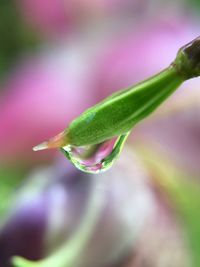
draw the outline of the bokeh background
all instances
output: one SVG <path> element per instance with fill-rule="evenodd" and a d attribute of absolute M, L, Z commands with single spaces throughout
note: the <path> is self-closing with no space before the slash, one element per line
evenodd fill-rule
<path fill-rule="evenodd" d="M 44 0 L 1 0 L 0 5 L 0 246 L 0 267 L 140 267 L 200 267 L 200 87 L 200 79 L 189 80 L 164 104 L 151 116 L 134 128 L 119 159 L 108 172 L 98 175 L 88 175 L 77 170 L 57 151 L 32 152 L 32 147 L 63 130 L 73 118 L 111 93 L 136 83 L 160 71 L 171 63 L 180 47 L 199 35 L 200 21 L 200 4 L 199 0 Z M 36 263 L 16 261 L 12 264 L 14 256 L 20 256 Z"/>

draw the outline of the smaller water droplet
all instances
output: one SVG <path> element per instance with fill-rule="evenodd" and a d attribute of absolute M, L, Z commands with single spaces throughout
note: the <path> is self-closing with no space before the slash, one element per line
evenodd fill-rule
<path fill-rule="evenodd" d="M 105 171 L 111 167 L 117 158 L 120 153 L 127 138 L 129 134 L 130 133 L 126 133 L 126 134 L 111 139 L 99 144 L 79 147 L 68 145 L 64 147 L 61 148 L 61 150 L 64 154 L 72 163 L 77 168 L 81 170 L 82 171 L 89 173 L 99 173 Z"/>

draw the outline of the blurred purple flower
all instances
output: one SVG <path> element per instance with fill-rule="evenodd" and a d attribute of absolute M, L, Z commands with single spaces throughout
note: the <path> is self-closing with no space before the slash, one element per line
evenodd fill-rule
<path fill-rule="evenodd" d="M 138 235 L 143 226 L 146 219 L 154 215 L 154 209 L 156 204 L 151 191 L 147 185 L 147 176 L 142 166 L 133 152 L 128 151 L 119 160 L 116 168 L 104 174 L 98 176 L 85 174 L 68 166 L 65 161 L 54 168 L 39 170 L 32 174 L 25 185 L 24 190 L 19 191 L 18 196 L 14 201 L 13 214 L 9 219 L 6 225 L 0 233 L 0 258 L 5 267 L 9 266 L 8 262 L 13 255 L 20 255 L 33 260 L 39 259 L 43 256 L 49 253 L 53 253 L 55 249 L 72 237 L 78 230 L 87 213 L 87 206 L 90 205 L 90 197 L 91 193 L 101 200 L 101 206 L 95 226 L 91 229 L 88 238 L 87 245 L 84 246 L 80 256 L 76 260 L 76 266 L 93 267 L 94 265 L 100 267 L 107 266 L 111 264 L 117 264 L 118 261 L 125 261 L 132 251 L 134 243 L 138 239 Z M 135 163 L 131 165 L 133 158 Z"/>
<path fill-rule="evenodd" d="M 91 200 L 91 193 L 101 200 L 101 207 L 94 228 L 90 228 L 90 233 L 87 238 L 87 242 L 83 247 L 80 254 L 75 258 L 75 267 L 102 267 L 107 266 L 118 267 L 143 267 L 148 262 L 149 266 L 160 267 L 163 259 L 166 267 L 170 264 L 174 267 L 180 266 L 189 267 L 189 253 L 185 246 L 182 230 L 177 223 L 169 205 L 153 184 L 149 185 L 150 176 L 133 151 L 127 149 L 116 163 L 116 167 L 105 173 L 97 176 L 82 173 L 72 167 L 64 161 L 60 161 L 55 167 L 39 169 L 32 173 L 25 184 L 14 199 L 11 213 L 4 228 L 0 231 L 0 259 L 4 267 L 10 267 L 9 263 L 13 255 L 20 255 L 28 259 L 37 260 L 47 257 L 77 233 L 82 223 L 86 219 L 87 208 Z"/>
<path fill-rule="evenodd" d="M 10 266 L 11 256 L 18 255 L 28 258 L 32 260 L 36 260 L 40 258 L 44 255 L 44 242 L 43 237 L 45 232 L 46 226 L 46 220 L 48 207 L 48 203 L 44 196 L 39 197 L 34 199 L 26 205 L 26 202 L 20 209 L 16 209 L 3 229 L 0 233 L 0 266 L 5 267 Z"/>

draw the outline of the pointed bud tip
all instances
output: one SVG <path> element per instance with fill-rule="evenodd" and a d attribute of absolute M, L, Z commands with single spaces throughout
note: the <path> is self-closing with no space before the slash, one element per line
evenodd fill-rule
<path fill-rule="evenodd" d="M 40 144 L 33 147 L 33 151 L 37 151 L 44 150 L 50 148 L 48 146 L 48 142 L 44 142 Z"/>
<path fill-rule="evenodd" d="M 46 141 L 34 147 L 33 146 L 33 151 L 38 151 L 47 149 L 56 148 L 60 148 L 67 145 L 68 144 L 70 143 L 68 142 L 67 141 L 67 136 L 66 132 L 61 132 L 61 133 L 52 138 L 48 141 Z"/>

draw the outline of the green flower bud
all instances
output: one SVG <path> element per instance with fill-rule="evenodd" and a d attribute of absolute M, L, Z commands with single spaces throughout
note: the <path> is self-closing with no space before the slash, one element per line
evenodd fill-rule
<path fill-rule="evenodd" d="M 47 148 L 62 147 L 68 145 L 81 146 L 97 144 L 116 136 L 124 134 L 130 131 L 134 125 L 149 115 L 164 101 L 186 80 L 200 75 L 200 38 L 198 38 L 180 49 L 174 62 L 166 69 L 154 76 L 130 88 L 117 92 L 96 105 L 87 110 L 74 120 L 70 124 L 64 132 L 34 148 L 34 150 L 38 150 Z"/>
<path fill-rule="evenodd" d="M 66 131 L 67 138 L 70 144 L 80 146 L 100 143 L 115 136 L 123 134 L 131 130 L 135 124 L 147 116 L 161 104 L 183 81 L 174 68 L 170 67 L 161 73 L 146 81 L 106 99 L 102 102 L 86 111 L 71 123 Z"/>

